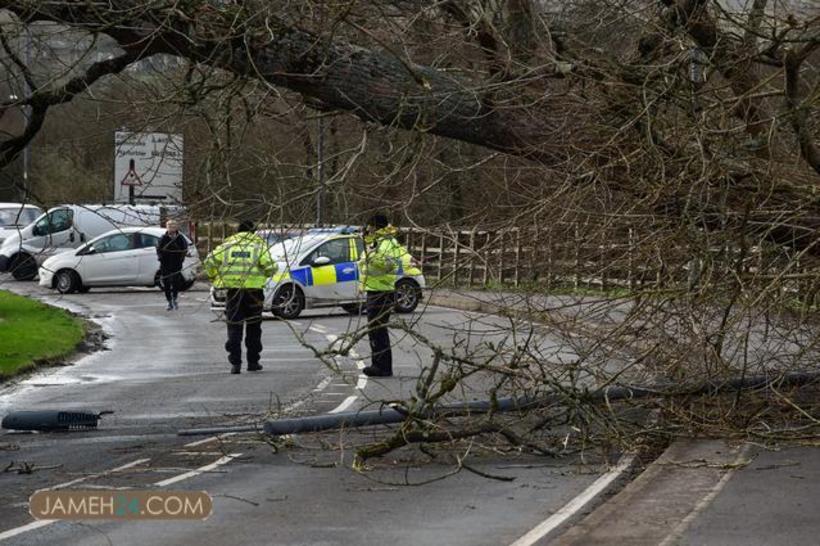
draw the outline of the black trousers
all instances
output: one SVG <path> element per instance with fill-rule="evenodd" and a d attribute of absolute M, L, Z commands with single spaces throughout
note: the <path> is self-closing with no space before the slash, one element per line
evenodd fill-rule
<path fill-rule="evenodd" d="M 241 346 L 244 333 L 248 365 L 258 364 L 262 350 L 261 333 L 262 314 L 264 297 L 263 289 L 228 289 L 226 303 L 227 341 L 224 347 L 229 354 L 228 359 L 233 366 L 240 366 L 242 361 L 242 351 Z"/>
<path fill-rule="evenodd" d="M 368 322 L 368 333 L 371 351 L 371 360 L 372 366 L 382 371 L 392 373 L 392 354 L 388 326 L 390 315 L 393 309 L 394 301 L 394 292 L 375 292 L 367 291 L 366 307 Z"/>
<path fill-rule="evenodd" d="M 166 298 L 169 303 L 177 299 L 183 280 L 181 270 L 177 269 L 178 270 L 165 270 L 161 271 L 162 282 Z"/>

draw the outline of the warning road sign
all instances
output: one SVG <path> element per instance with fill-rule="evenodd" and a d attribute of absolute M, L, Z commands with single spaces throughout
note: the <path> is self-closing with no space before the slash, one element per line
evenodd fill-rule
<path fill-rule="evenodd" d="M 129 165 L 129 169 L 125 176 L 121 181 L 120 184 L 124 186 L 141 186 L 143 185 L 142 181 L 136 171 L 135 164 L 135 160 L 131 158 Z"/>
<path fill-rule="evenodd" d="M 115 202 L 148 202 L 181 203 L 183 195 L 183 136 L 179 134 L 140 132 L 121 130 L 114 133 L 115 144 L 114 173 L 113 181 Z"/>

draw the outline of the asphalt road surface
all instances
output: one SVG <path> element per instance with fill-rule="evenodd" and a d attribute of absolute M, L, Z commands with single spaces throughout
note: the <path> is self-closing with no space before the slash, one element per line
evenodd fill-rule
<path fill-rule="evenodd" d="M 176 436 L 179 429 L 255 422 L 264 414 L 299 415 L 361 408 L 373 400 L 393 399 L 407 394 L 414 386 L 422 366 L 429 365 L 429 354 L 408 336 L 394 333 L 396 378 L 368 381 L 358 371 L 369 351 L 364 341 L 350 356 L 335 360 L 336 372 L 320 362 L 307 344 L 322 349 L 363 320 L 335 309 L 330 312 L 309 312 L 292 323 L 270 320 L 264 323 L 262 373 L 229 375 L 224 349 L 224 327 L 207 308 L 207 293 L 202 286 L 182 295 L 179 312 L 167 312 L 160 292 L 146 289 L 111 289 L 63 297 L 29 283 L 2 282 L 2 287 L 33 295 L 92 317 L 109 336 L 105 350 L 86 356 L 70 366 L 46 370 L 0 388 L 0 417 L 13 410 L 54 408 L 112 410 L 114 414 L 103 418 L 98 430 L 66 433 L 0 433 L 0 483 L 0 539 L 10 544 L 415 544 L 511 544 L 585 491 L 609 469 L 598 461 L 560 460 L 486 453 L 472 460 L 476 470 L 515 479 L 507 482 L 464 471 L 419 487 L 402 484 L 423 482 L 454 472 L 452 461 L 418 461 L 418 455 L 398 452 L 373 462 L 364 473 L 351 470 L 349 450 L 321 448 L 328 438 L 342 445 L 356 437 L 300 435 L 278 451 L 253 434 L 195 438 Z M 27 497 L 38 488 L 57 487 L 122 487 L 206 490 L 214 497 L 214 513 L 204 522 L 107 521 L 103 522 L 37 522 L 28 514 Z M 417 331 L 442 346 L 454 343 L 454 328 L 471 327 L 471 344 L 501 333 L 494 320 L 434 306 L 412 316 Z M 379 431 L 362 432 L 378 438 Z"/>

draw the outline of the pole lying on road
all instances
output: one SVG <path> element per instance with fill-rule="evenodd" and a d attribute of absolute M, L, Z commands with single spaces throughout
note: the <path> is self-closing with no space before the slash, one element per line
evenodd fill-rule
<path fill-rule="evenodd" d="M 793 372 L 777 375 L 767 376 L 761 375 L 733 378 L 723 381 L 709 381 L 693 384 L 664 383 L 653 386 L 610 386 L 602 389 L 575 392 L 576 401 L 590 403 L 647 398 L 663 398 L 689 396 L 713 395 L 740 390 L 754 390 L 773 386 L 786 387 L 805 385 L 820 380 L 820 372 Z M 265 422 L 263 429 L 265 433 L 275 436 L 347 428 L 400 423 L 408 417 L 407 413 L 390 406 L 384 406 L 378 409 L 344 412 L 303 417 L 272 420 Z M 442 405 L 414 416 L 419 418 L 452 417 L 493 412 L 505 412 L 550 406 L 567 398 L 565 394 L 553 393 L 538 398 L 532 397 L 505 398 L 492 401 L 474 401 Z M 179 435 L 214 434 L 232 432 L 259 431 L 258 426 L 254 426 L 180 430 Z"/>

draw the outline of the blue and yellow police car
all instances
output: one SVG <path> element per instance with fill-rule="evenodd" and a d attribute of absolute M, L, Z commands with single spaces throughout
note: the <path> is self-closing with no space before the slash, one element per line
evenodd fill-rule
<path fill-rule="evenodd" d="M 295 319 L 305 309 L 340 306 L 349 313 L 360 313 L 365 299 L 359 288 L 359 272 L 357 262 L 364 251 L 364 242 L 359 234 L 332 230 L 328 232 L 312 232 L 275 243 L 269 249 L 278 267 L 277 272 L 267 283 L 265 289 L 265 310 L 285 319 Z M 422 298 L 422 290 L 426 285 L 421 269 L 407 253 L 397 273 L 395 310 L 400 313 L 410 313 L 417 307 Z M 225 290 L 211 288 L 211 308 L 216 311 L 224 310 Z"/>

